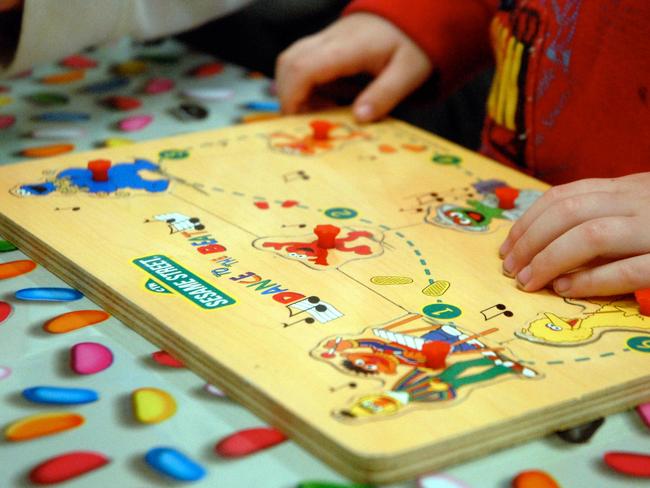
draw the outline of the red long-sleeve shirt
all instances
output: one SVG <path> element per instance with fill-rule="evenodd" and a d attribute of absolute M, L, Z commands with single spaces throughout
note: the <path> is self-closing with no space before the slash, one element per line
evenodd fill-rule
<path fill-rule="evenodd" d="M 441 0 L 354 0 L 345 13 L 364 11 L 377 14 L 389 20 L 405 32 L 428 54 L 436 68 L 440 70 L 444 86 L 451 86 L 489 62 L 496 62 L 496 72 L 487 106 L 488 112 L 484 125 L 482 153 L 555 184 L 590 177 L 612 177 L 650 170 L 650 0 Z"/>

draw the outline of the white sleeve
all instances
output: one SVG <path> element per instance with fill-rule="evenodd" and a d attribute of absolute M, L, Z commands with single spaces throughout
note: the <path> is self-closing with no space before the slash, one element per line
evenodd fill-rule
<path fill-rule="evenodd" d="M 78 52 L 86 47 L 110 41 L 127 35 L 142 40 L 168 35 L 190 29 L 217 17 L 222 16 L 250 2 L 250 0 L 25 0 L 21 30 L 16 52 L 9 66 L 0 66 L 0 75 L 8 75 L 20 72 L 37 64 L 54 60 Z"/>

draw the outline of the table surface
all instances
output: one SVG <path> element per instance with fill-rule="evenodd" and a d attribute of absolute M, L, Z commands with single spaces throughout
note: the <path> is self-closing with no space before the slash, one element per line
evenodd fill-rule
<path fill-rule="evenodd" d="M 22 417 L 54 410 L 73 410 L 87 417 L 83 428 L 26 442 L 0 441 L 1 486 L 31 486 L 26 476 L 30 469 L 47 458 L 76 449 L 98 450 L 113 459 L 107 467 L 69 482 L 65 486 L 114 486 L 117 479 L 122 487 L 177 486 L 151 470 L 144 461 L 144 453 L 156 446 L 173 446 L 200 463 L 209 474 L 192 486 L 251 486 L 290 487 L 311 479 L 346 484 L 345 479 L 290 441 L 251 456 L 235 460 L 220 459 L 214 452 L 214 446 L 221 438 L 240 430 L 264 425 L 259 419 L 230 400 L 213 396 L 204 390 L 205 382 L 188 370 L 160 366 L 150 358 L 157 348 L 114 319 L 65 334 L 50 334 L 42 329 L 45 321 L 68 311 L 98 308 L 86 298 L 67 303 L 24 302 L 14 298 L 15 290 L 31 287 L 63 287 L 68 286 L 40 266 L 29 274 L 0 281 L 0 300 L 10 303 L 15 311 L 0 327 L 0 367 L 11 367 L 12 375 L 0 380 L 0 423 L 3 427 Z M 80 111 L 90 113 L 90 120 L 67 125 L 83 128 L 86 135 L 73 141 L 78 151 L 101 147 L 108 138 L 126 138 L 136 141 L 230 125 L 248 113 L 243 104 L 253 101 L 272 101 L 269 81 L 228 63 L 220 74 L 205 78 L 189 77 L 188 70 L 215 59 L 170 40 L 154 45 L 141 45 L 126 40 L 84 54 L 100 63 L 87 71 L 85 80 L 63 85 L 43 85 L 40 78 L 65 70 L 56 64 L 40 66 L 27 76 L 0 81 L 0 115 L 16 115 L 16 124 L 0 131 L 0 165 L 25 161 L 18 153 L 25 148 L 58 142 L 32 139 L 29 135 L 34 129 L 53 125 L 35 122 L 32 117 L 45 111 Z M 549 473 L 563 486 L 638 486 L 639 480 L 610 472 L 601 461 L 605 451 L 648 452 L 648 430 L 633 411 L 609 417 L 587 444 L 573 445 L 552 436 L 505 450 L 479 460 L 452 467 L 445 474 L 469 487 L 506 487 L 518 472 L 538 468 Z M 108 95 L 132 95 L 142 100 L 143 106 L 132 112 L 111 111 L 99 103 L 108 94 L 94 95 L 79 93 L 82 86 L 113 77 L 114 65 L 144 55 L 168 55 L 175 62 L 147 64 L 147 71 L 130 77 L 128 86 Z M 131 411 L 130 392 L 143 387 L 155 387 L 172 394 L 179 408 L 173 417 L 159 424 L 147 425 L 135 423 Z M 90 388 L 100 393 L 100 401 L 79 407 L 53 408 L 27 402 L 21 395 L 22 389 L 39 385 Z M 75 344 L 88 341 L 101 343 L 112 350 L 115 359 L 111 368 L 94 375 L 76 375 L 69 367 L 69 349 Z M 235 94 L 226 100 L 199 103 L 210 111 L 203 121 L 179 121 L 169 111 L 184 101 L 179 94 L 185 88 L 229 88 Z M 129 115 L 153 114 L 154 122 L 139 132 L 123 133 L 115 128 L 115 123 Z M 67 93 L 71 102 L 59 108 L 34 105 L 27 97 L 38 92 Z M 141 95 L 142 86 L 151 77 L 167 77 L 176 81 L 175 89 L 160 95 Z M 0 254 L 0 263 L 27 258 L 19 250 Z M 416 481 L 393 486 L 416 486 Z"/>

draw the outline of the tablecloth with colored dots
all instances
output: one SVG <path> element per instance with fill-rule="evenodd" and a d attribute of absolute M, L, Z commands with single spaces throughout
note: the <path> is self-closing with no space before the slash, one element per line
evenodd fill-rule
<path fill-rule="evenodd" d="M 64 333 L 50 333 L 44 326 L 54 318 L 78 310 L 99 310 L 86 298 L 64 302 L 22 301 L 14 293 L 25 288 L 67 288 L 66 284 L 39 266 L 32 271 L 0 280 L 0 300 L 13 310 L 7 318 L 0 317 L 0 424 L 6 433 L 0 440 L 0 487 L 30 487 L 29 472 L 43 461 L 71 451 L 96 451 L 110 461 L 106 465 L 64 483 L 70 487 L 116 487 L 176 486 L 180 483 L 158 472 L 144 459 L 154 448 L 167 447 L 177 450 L 206 471 L 199 481 L 187 482 L 193 486 L 256 487 L 290 488 L 312 480 L 344 485 L 350 483 L 290 440 L 238 460 L 224 458 L 215 453 L 215 445 L 225 437 L 245 429 L 265 426 L 264 422 L 230 400 L 206 391 L 206 383 L 187 369 L 164 366 L 151 357 L 158 349 L 113 318 Z M 28 74 L 0 82 L 0 116 L 11 116 L 15 121 L 0 130 L 0 164 L 24 161 L 24 149 L 52 144 L 73 144 L 78 151 L 105 146 L 111 139 L 127 139 L 123 143 L 230 125 L 251 114 L 248 102 L 273 102 L 270 81 L 239 67 L 218 61 L 172 40 L 150 45 L 123 41 L 82 54 L 97 66 L 85 69 L 83 77 L 64 84 L 43 84 L 43 80 L 71 69 L 58 63 L 38 67 Z M 585 445 L 568 444 L 554 435 L 445 470 L 435 486 L 506 487 L 518 472 L 537 469 L 550 473 L 563 487 L 614 487 L 639 486 L 640 480 L 607 470 L 601 459 L 606 451 L 650 452 L 650 431 L 633 411 L 610 417 Z M 51 435 L 20 441 L 7 440 L 6 429 L 25 417 L 56 412 L 84 417 L 83 425 Z M 22 392 L 37 386 L 89 389 L 97 394 L 99 400 L 81 405 L 50 405 L 30 402 Z M 60 111 L 87 114 L 82 120 L 55 124 L 59 127 L 79 129 L 79 134 L 72 140 L 41 140 L 31 137 L 33 132 L 56 123 L 34 120 L 44 113 Z M 100 344 L 113 355 L 113 362 L 92 374 L 80 374 L 71 362 L 75 345 L 90 343 Z M 134 391 L 154 388 L 173 400 L 176 410 L 164 412 L 157 422 L 142 422 L 151 412 L 138 416 L 133 404 Z M 132 116 L 151 115 L 152 121 L 139 131 L 125 133 L 118 130 L 120 120 Z M 84 89 L 91 84 L 115 79 L 117 66 L 123 65 L 120 87 L 90 94 Z M 121 110 L 107 106 L 107 96 L 135 97 L 140 103 L 136 109 Z M 155 77 L 173 81 L 173 89 L 149 95 L 143 89 Z M 204 118 L 174 114 L 182 103 L 194 103 L 207 112 Z M 54 93 L 69 101 L 61 105 L 48 106 L 34 101 L 34 94 Z M 188 100 L 187 89 L 223 90 L 212 99 Z M 0 264 L 30 259 L 17 250 L 0 252 Z M 392 486 L 416 487 L 415 480 Z"/>
<path fill-rule="evenodd" d="M 83 53 L 83 58 L 96 62 L 96 67 L 79 70 L 68 68 L 59 62 L 36 67 L 32 71 L 10 79 L 0 80 L 0 121 L 3 116 L 16 118 L 14 122 L 0 130 L 0 165 L 26 159 L 20 153 L 28 148 L 49 145 L 72 144 L 80 151 L 103 147 L 113 140 L 128 142 L 157 138 L 235 124 L 244 118 L 260 113 L 246 109 L 247 103 L 275 102 L 271 94 L 271 81 L 256 73 L 231 64 L 221 63 L 208 55 L 190 50 L 174 40 L 168 40 L 155 45 L 144 45 L 122 40 L 109 47 Z M 82 136 L 71 138 L 39 139 L 32 136 L 36 131 L 54 128 L 79 130 Z M 152 122 L 139 131 L 124 132 L 119 129 L 119 123 L 125 119 L 145 115 L 153 116 Z M 66 83 L 44 83 L 50 76 L 69 71 L 83 71 L 83 78 Z M 142 105 L 128 109 L 128 103 L 121 109 L 111 106 L 111 96 L 135 98 Z M 160 79 L 173 81 L 172 89 L 147 94 L 147 84 Z M 195 117 L 179 108 L 183 105 L 198 106 L 208 112 L 204 118 Z M 193 100 L 192 93 L 200 89 L 217 100 Z M 60 119 L 70 114 L 77 115 L 78 120 L 66 121 L 57 120 L 57 113 Z M 44 114 L 48 115 L 55 120 L 42 120 Z M 56 95 L 48 98 L 43 95 Z"/>

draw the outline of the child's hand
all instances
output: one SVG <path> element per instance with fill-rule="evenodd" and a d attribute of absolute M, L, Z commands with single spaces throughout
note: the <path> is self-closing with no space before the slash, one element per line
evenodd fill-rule
<path fill-rule="evenodd" d="M 650 172 L 613 179 L 587 179 L 552 188 L 529 209 L 513 226 L 499 252 L 504 259 L 503 266 L 505 274 L 516 277 L 519 287 L 525 291 L 536 291 L 551 283 L 558 295 L 570 297 L 605 296 L 627 293 L 650 286 Z"/>
<path fill-rule="evenodd" d="M 279 56 L 276 67 L 277 89 L 284 113 L 295 113 L 307 106 L 313 88 L 339 78 L 367 72 L 377 78 L 355 99 L 353 111 L 358 120 L 364 122 L 375 120 L 385 115 L 400 101 L 425 81 L 432 71 L 432 64 L 424 51 L 399 29 L 391 23 L 376 15 L 361 13 L 356 13 L 341 19 L 319 33 L 296 42 Z"/>

